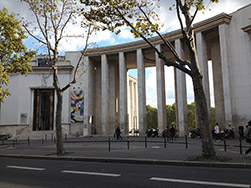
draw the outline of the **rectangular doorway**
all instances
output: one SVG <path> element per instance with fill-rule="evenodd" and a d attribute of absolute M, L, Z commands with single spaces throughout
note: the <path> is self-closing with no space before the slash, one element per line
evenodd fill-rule
<path fill-rule="evenodd" d="M 34 104 L 33 127 L 33 131 L 52 130 L 53 130 L 54 114 L 54 90 L 52 89 L 35 89 L 34 92 Z"/>

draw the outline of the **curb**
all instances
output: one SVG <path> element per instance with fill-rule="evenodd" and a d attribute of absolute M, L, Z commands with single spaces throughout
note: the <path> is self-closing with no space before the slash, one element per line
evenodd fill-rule
<path fill-rule="evenodd" d="M 149 159 L 145 159 L 125 158 L 112 158 L 92 157 L 77 157 L 53 156 L 33 155 L 29 155 L 9 154 L 2 154 L 0 157 L 20 158 L 27 159 L 34 159 L 55 160 L 62 160 L 75 161 L 92 162 L 96 162 L 117 163 L 138 164 L 159 165 L 182 166 L 193 167 L 203 167 L 224 168 L 234 168 L 247 169 L 251 169 L 251 164 L 249 163 L 237 163 L 217 162 L 210 162 L 192 161 L 172 160 L 167 160 Z"/>

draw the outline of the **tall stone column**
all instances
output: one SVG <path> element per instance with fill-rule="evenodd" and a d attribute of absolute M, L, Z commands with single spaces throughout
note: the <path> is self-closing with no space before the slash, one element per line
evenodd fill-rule
<path fill-rule="evenodd" d="M 116 72 L 115 77 L 115 83 L 116 87 L 115 94 L 116 99 L 114 100 L 116 100 L 115 105 L 116 121 L 115 125 L 117 129 L 117 126 L 120 126 L 120 122 L 119 124 L 120 120 L 120 81 L 119 76 L 120 78 L 119 73 L 120 75 L 119 71 L 120 73 L 119 68 L 119 63 L 117 63 L 115 68 Z"/>
<path fill-rule="evenodd" d="M 133 85 L 134 91 L 134 121 L 133 119 L 135 129 L 138 129 L 139 128 L 138 123 L 138 105 L 137 101 L 138 103 L 137 96 L 138 96 L 137 91 L 137 87 L 135 81 Z"/>
<path fill-rule="evenodd" d="M 228 36 L 227 35 L 227 27 L 229 27 L 225 24 L 221 24 L 223 25 L 219 25 L 219 33 L 220 51 L 221 58 L 222 72 L 223 89 L 224 101 L 225 115 L 226 125 L 228 124 L 232 124 L 232 108 L 231 99 L 230 82 L 229 63 L 228 59 L 227 40 Z"/>
<path fill-rule="evenodd" d="M 86 74 L 84 74 L 86 83 L 87 83 L 84 88 L 84 124 L 83 135 L 85 135 L 87 129 L 87 134 L 89 135 L 93 134 L 94 130 L 94 124 L 93 118 L 94 114 L 94 110 L 93 106 L 94 102 L 94 94 L 93 96 L 94 90 L 94 76 L 93 71 L 92 71 L 94 66 L 93 66 L 91 61 L 89 57 L 84 57 L 85 66 L 85 70 Z"/>
<path fill-rule="evenodd" d="M 130 108 L 129 106 L 130 112 L 129 111 L 130 116 L 130 121 L 129 126 L 132 130 L 133 126 L 133 86 L 132 88 L 133 82 L 131 81 L 129 81 L 129 90 L 130 94 L 129 92 L 130 101 L 130 105 L 129 103 Z"/>
<path fill-rule="evenodd" d="M 109 110 L 109 75 L 108 60 L 106 55 L 105 54 L 101 56 L 101 76 L 102 88 L 101 92 L 102 108 L 102 133 L 103 135 L 107 135 L 108 128 Z"/>
<path fill-rule="evenodd" d="M 197 52 L 199 64 L 200 69 L 202 73 L 203 77 L 202 81 L 204 90 L 206 96 L 208 108 L 208 114 L 210 119 L 211 115 L 211 111 L 210 94 L 209 84 L 208 67 L 208 61 L 207 48 L 206 39 L 202 32 L 198 32 L 200 33 L 196 33 L 196 42 Z M 196 115 L 197 117 L 197 112 Z M 211 120 L 210 123 L 211 125 Z"/>
<path fill-rule="evenodd" d="M 124 134 L 128 134 L 128 127 L 127 102 L 127 69 L 125 57 L 124 52 L 120 52 L 119 55 L 119 71 L 120 89 L 120 126 L 121 132 L 122 130 Z"/>
<path fill-rule="evenodd" d="M 178 122 L 177 121 L 179 134 L 181 136 L 187 135 L 188 133 L 188 125 L 187 106 L 187 101 L 186 86 L 186 82 L 185 73 L 177 69 L 175 69 L 176 71 L 176 87 L 176 93 L 177 99 L 176 108 L 176 114 Z M 182 58 L 186 55 L 184 55 L 184 50 L 180 39 L 176 39 L 178 40 L 175 40 L 175 48 L 177 52 Z"/>
<path fill-rule="evenodd" d="M 158 115 L 158 128 L 160 133 L 164 130 L 167 125 L 166 112 L 166 104 L 165 85 L 165 77 L 164 66 L 164 62 L 159 58 L 157 52 L 155 56 L 156 62 L 156 68 L 157 92 L 157 97 Z M 155 47 L 160 51 L 161 51 L 161 47 L 162 46 L 158 45 Z"/>
<path fill-rule="evenodd" d="M 211 51 L 213 74 L 214 91 L 215 107 L 215 114 L 216 122 L 218 122 L 221 128 L 225 128 L 225 118 L 224 99 L 223 90 L 222 71 L 222 66 L 221 62 L 220 51 L 219 40 L 216 38 L 211 41 Z"/>
<path fill-rule="evenodd" d="M 146 96 L 145 77 L 145 67 L 144 62 L 142 49 L 137 49 L 137 63 L 138 81 L 138 109 L 139 129 L 139 133 L 140 135 L 144 135 L 146 131 Z"/>
<path fill-rule="evenodd" d="M 116 63 L 110 62 L 109 67 L 109 99 L 108 97 L 109 103 L 109 111 L 108 115 L 109 115 L 108 125 L 108 129 L 107 134 L 113 134 L 116 128 Z"/>

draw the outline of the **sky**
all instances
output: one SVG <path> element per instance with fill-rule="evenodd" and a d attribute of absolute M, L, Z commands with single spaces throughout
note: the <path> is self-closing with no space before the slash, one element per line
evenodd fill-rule
<path fill-rule="evenodd" d="M 219 4 L 210 3 L 206 3 L 207 10 L 203 14 L 202 12 L 198 13 L 194 22 L 198 22 L 223 12 L 227 13 L 231 13 L 246 5 L 250 4 L 250 0 L 219 0 Z M 131 42 L 140 39 L 134 39 L 128 28 L 124 27 L 123 26 L 122 31 L 118 36 L 108 31 L 103 31 L 97 33 L 91 37 L 91 41 L 96 43 L 95 45 L 99 47 Z M 161 7 L 157 11 L 162 23 L 164 23 L 164 26 L 161 30 L 162 33 L 169 32 L 174 30 L 179 29 L 179 24 L 174 11 L 169 11 L 168 8 L 173 4 L 174 0 L 161 0 Z M 154 107 L 157 107 L 156 79 L 156 68 L 146 68 L 146 95 L 147 99 L 146 103 Z M 9 12 L 13 12 L 26 19 L 31 21 L 33 18 L 26 5 L 18 0 L 0 0 L 0 9 L 6 7 Z M 167 104 L 171 105 L 175 102 L 174 81 L 173 67 L 165 68 L 166 97 Z M 77 38 L 70 38 L 70 40 L 64 40 L 61 44 L 60 49 L 62 52 L 69 51 L 76 51 L 82 49 L 84 40 Z M 188 104 L 193 103 L 194 98 L 191 79 L 187 75 L 187 94 Z M 83 29 L 77 25 L 73 25 L 67 29 L 67 33 L 76 35 L 84 33 Z M 30 37 L 25 41 L 25 45 L 29 48 L 33 48 L 37 50 L 43 51 Z M 211 95 L 211 105 L 214 106 L 213 92 L 212 79 L 212 72 L 211 67 L 209 62 L 210 91 Z M 137 70 L 129 70 L 129 74 L 137 78 Z"/>

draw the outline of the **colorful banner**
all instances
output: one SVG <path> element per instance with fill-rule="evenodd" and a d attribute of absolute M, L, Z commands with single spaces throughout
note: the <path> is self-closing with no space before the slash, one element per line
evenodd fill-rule
<path fill-rule="evenodd" d="M 84 103 L 84 92 L 81 90 L 74 90 L 72 91 L 71 92 L 71 122 L 83 122 Z"/>

